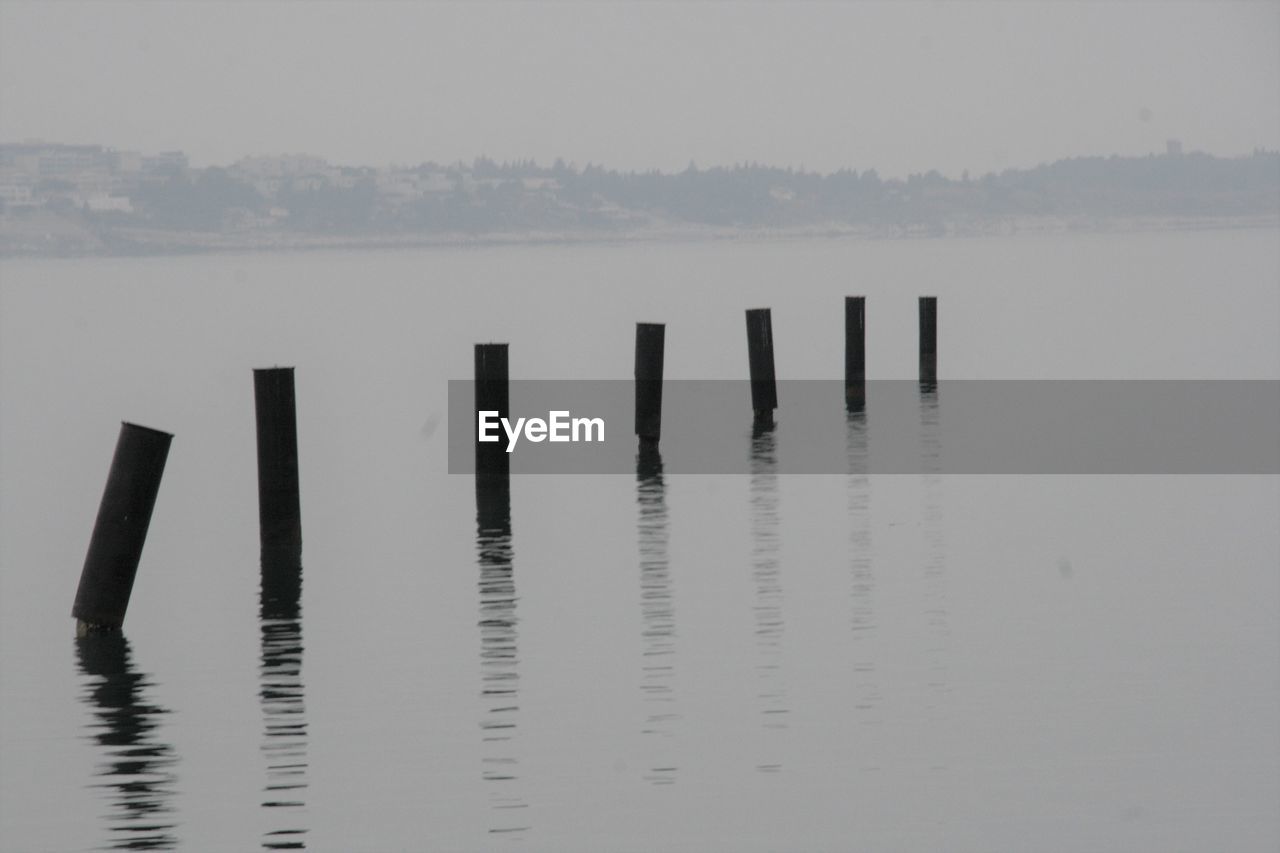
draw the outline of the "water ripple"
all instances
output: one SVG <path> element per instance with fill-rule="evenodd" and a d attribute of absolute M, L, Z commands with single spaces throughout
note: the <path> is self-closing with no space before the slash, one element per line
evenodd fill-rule
<path fill-rule="evenodd" d="M 786 690 L 782 682 L 782 654 L 785 625 L 783 606 L 783 590 L 779 568 L 780 527 L 776 440 L 773 429 L 755 429 L 751 442 L 749 494 L 751 540 L 751 572 L 755 587 L 755 601 L 753 607 L 757 657 L 757 701 L 763 730 L 770 732 L 786 729 L 789 710 Z M 777 761 L 759 761 L 756 770 L 768 773 L 779 772 L 783 766 Z M 782 748 L 767 738 L 761 745 L 771 751 Z"/>
<path fill-rule="evenodd" d="M 674 602 L 668 554 L 669 522 L 662 458 L 657 449 L 643 444 L 637 457 L 636 490 L 639 517 L 637 527 L 641 593 L 642 639 L 642 670 L 640 687 L 647 711 L 641 734 L 658 739 L 674 739 L 675 725 L 682 717 L 676 709 L 675 678 L 676 627 Z M 656 745 L 652 747 L 661 755 L 658 766 L 649 767 L 644 776 L 645 780 L 656 785 L 674 784 L 678 770 L 664 746 Z"/>
<path fill-rule="evenodd" d="M 93 740 L 102 748 L 103 758 L 94 775 L 103 780 L 92 785 L 110 791 L 112 812 L 105 817 L 110 822 L 106 849 L 150 850 L 174 849 L 177 845 L 172 803 L 176 778 L 172 770 L 177 760 L 173 747 L 155 738 L 162 717 L 168 711 L 147 701 L 146 694 L 153 685 L 152 678 L 133 669 L 131 646 L 119 631 L 78 637 L 75 642 L 79 669 L 85 678 L 82 698 L 96 719 L 87 727 Z"/>
<path fill-rule="evenodd" d="M 871 488 L 868 475 L 869 441 L 866 413 L 860 410 L 847 414 L 847 457 L 850 474 L 847 485 L 851 556 L 851 616 L 854 700 L 856 720 L 865 724 L 881 723 L 880 708 L 882 698 L 876 661 L 877 628 L 875 602 L 876 580 L 872 565 L 872 545 L 870 507 Z"/>
<path fill-rule="evenodd" d="M 516 749 L 519 705 L 519 674 L 517 596 L 513 569 L 514 563 L 510 502 L 509 478 L 477 476 L 476 481 L 477 529 L 476 546 L 478 569 L 481 695 L 481 777 L 487 786 L 493 822 L 488 829 L 489 834 L 518 837 L 529 831 L 528 823 L 514 816 L 528 809 L 520 785 L 519 760 Z"/>
<path fill-rule="evenodd" d="M 261 804 L 273 828 L 265 832 L 261 846 L 268 850 L 306 849 L 307 829 L 300 825 L 305 814 L 305 792 L 308 786 L 307 723 L 305 712 L 305 691 L 302 678 L 303 648 L 301 609 L 302 566 L 300 541 L 291 537 L 275 538 L 265 536 L 262 547 L 260 603 L 260 682 L 259 695 L 264 721 L 264 736 L 261 750 L 267 762 L 267 779 Z"/>
<path fill-rule="evenodd" d="M 948 654 L 951 636 L 949 601 L 946 583 L 946 547 L 943 511 L 944 500 L 943 479 L 940 475 L 943 455 L 940 392 L 940 385 L 921 382 L 920 398 L 921 447 L 923 466 L 922 484 L 924 505 L 922 522 L 924 554 L 924 615 L 927 634 L 928 669 L 926 710 L 934 720 L 943 717 L 945 699 L 950 689 L 950 679 Z"/>

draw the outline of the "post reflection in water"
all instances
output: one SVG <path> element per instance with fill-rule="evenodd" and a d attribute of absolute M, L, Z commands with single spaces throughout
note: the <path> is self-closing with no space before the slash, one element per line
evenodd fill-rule
<path fill-rule="evenodd" d="M 516 602 L 517 598 L 513 572 L 513 553 L 509 477 L 501 475 L 476 475 L 477 532 L 476 541 L 479 572 L 479 609 L 482 716 L 480 722 L 483 743 L 482 776 L 489 788 L 489 801 L 494 814 L 489 833 L 522 835 L 527 832 L 527 805 L 519 791 L 519 770 L 515 747 L 519 694 Z"/>
<path fill-rule="evenodd" d="M 172 770 L 177 760 L 172 746 L 154 739 L 164 709 L 149 703 L 144 694 L 153 683 L 148 676 L 134 671 L 130 646 L 122 633 L 115 631 L 78 637 L 75 641 L 79 669 L 85 677 L 83 699 L 97 719 L 89 726 L 92 738 L 103 748 L 104 759 L 94 775 L 103 779 L 93 786 L 112 790 L 107 849 L 156 850 L 176 848 L 172 802 L 176 778 Z"/>
<path fill-rule="evenodd" d="M 267 780 L 262 805 L 270 821 L 262 842 L 263 849 L 306 849 L 306 830 L 304 825 L 305 805 L 304 794 L 307 787 L 307 732 L 304 691 L 301 675 L 303 647 L 300 599 L 302 576 L 300 540 L 293 536 L 263 537 L 261 556 L 260 624 L 261 638 L 260 695 L 265 728 L 262 750 L 267 762 Z"/>
<path fill-rule="evenodd" d="M 860 408 L 847 414 L 848 505 L 850 527 L 852 602 L 853 666 L 856 718 L 863 724 L 877 724 L 881 722 L 880 712 L 881 698 L 876 662 L 875 578 L 871 560 L 872 546 L 870 516 L 869 450 L 867 418 L 864 411 Z"/>
<path fill-rule="evenodd" d="M 753 431 L 750 460 L 750 493 L 752 550 L 752 575 L 755 585 L 754 613 L 757 654 L 758 701 L 766 734 L 787 728 L 787 696 L 782 681 L 782 646 L 784 630 L 783 595 L 779 570 L 779 543 L 778 482 L 775 434 L 771 428 L 758 428 Z M 783 765 L 778 759 L 783 747 L 764 737 L 761 742 L 765 749 L 774 753 L 757 762 L 757 770 L 764 772 L 779 772 Z"/>
<path fill-rule="evenodd" d="M 939 385 L 935 382 L 920 382 L 920 408 L 923 504 L 924 592 L 929 661 L 927 711 L 933 719 L 941 719 L 944 711 L 943 704 L 949 685 L 950 618 L 947 593 L 943 507 L 944 503 L 942 469 L 942 435 Z"/>
<path fill-rule="evenodd" d="M 670 739 L 674 737 L 674 724 L 679 718 L 674 687 L 675 631 L 674 604 L 668 554 L 669 526 L 662 458 L 657 448 L 649 443 L 642 443 L 637 458 L 637 500 L 639 515 L 637 532 L 640 569 L 643 655 L 641 689 L 648 709 L 642 733 L 652 739 Z M 670 747 L 655 745 L 650 754 L 655 756 L 644 778 L 654 784 L 674 784 L 678 768 L 668 756 Z"/>

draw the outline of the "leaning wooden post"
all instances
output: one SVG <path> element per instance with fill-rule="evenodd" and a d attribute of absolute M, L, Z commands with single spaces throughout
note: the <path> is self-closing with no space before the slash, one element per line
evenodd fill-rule
<path fill-rule="evenodd" d="M 846 296 L 845 301 L 845 383 L 846 407 L 849 412 L 862 412 L 865 406 L 865 296 Z"/>
<path fill-rule="evenodd" d="M 747 309 L 746 315 L 752 400 L 756 426 L 768 426 L 773 424 L 773 413 L 777 406 L 776 384 L 770 308 Z"/>
<path fill-rule="evenodd" d="M 499 441 L 481 442 L 478 427 L 478 423 L 481 412 L 497 413 L 489 416 L 494 420 L 509 417 L 508 356 L 508 344 L 504 343 L 475 344 L 474 367 L 475 417 L 472 422 L 473 429 L 477 429 L 475 447 L 475 472 L 477 477 L 504 477 L 509 475 L 510 457 L 506 449 L 506 442 L 499 431 Z"/>
<path fill-rule="evenodd" d="M 635 433 L 643 444 L 657 445 L 660 439 L 662 402 L 665 325 L 660 323 L 637 323 L 635 349 Z"/>
<path fill-rule="evenodd" d="M 123 423 L 120 432 L 82 572 L 72 612 L 77 621 L 77 635 L 120 628 L 123 623 L 173 434 L 129 423 Z"/>
<path fill-rule="evenodd" d="M 934 384 L 937 379 L 937 296 L 920 296 L 919 301 L 919 379 L 921 383 Z"/>
<path fill-rule="evenodd" d="M 294 370 L 291 366 L 254 370 L 259 498 L 260 537 L 263 547 L 276 551 L 282 548 L 301 548 L 299 481 Z"/>

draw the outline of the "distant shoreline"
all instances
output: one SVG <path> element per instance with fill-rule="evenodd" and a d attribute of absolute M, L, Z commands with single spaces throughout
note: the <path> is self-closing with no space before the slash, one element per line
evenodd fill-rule
<path fill-rule="evenodd" d="M 819 174 L 754 164 L 670 173 L 626 173 L 597 166 L 539 165 L 532 161 L 498 163 L 483 157 L 467 163 L 385 167 L 337 166 L 303 154 L 246 158 L 229 165 L 192 168 L 181 150 L 148 155 L 91 145 L 0 143 L 0 256 L 146 256 L 217 252 L 684 241 L 830 238 L 877 239 L 1254 227 L 1280 219 L 1280 152 L 1259 151 L 1230 159 L 1189 151 L 1172 139 L 1162 155 L 1069 158 L 1027 169 L 948 179 L 936 171 L 882 180 L 874 169 Z"/>
<path fill-rule="evenodd" d="M 1092 234 L 1111 234 L 1254 229 L 1280 229 L 1280 213 L 1233 216 L 1137 216 L 1104 218 L 1084 217 L 1026 216 L 941 224 L 896 226 L 835 223 L 782 227 L 726 227 L 683 224 L 622 229 L 415 234 L 330 234 L 271 232 L 222 233 L 120 228 L 105 234 L 94 234 L 69 222 L 28 222 L 16 229 L 12 217 L 0 217 L 0 260 L 153 257 L 234 253 L 568 245 L 595 246 L 638 243 L 751 242 L 826 239 L 857 240 L 896 240 Z"/>

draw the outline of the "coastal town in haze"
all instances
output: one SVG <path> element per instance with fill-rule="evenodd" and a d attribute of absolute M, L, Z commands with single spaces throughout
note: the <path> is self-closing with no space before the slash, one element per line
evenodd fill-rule
<path fill-rule="evenodd" d="M 1140 157 L 1082 157 L 984 175 L 943 176 L 937 170 L 885 179 L 873 169 L 846 169 L 826 174 L 753 163 L 673 172 L 619 172 L 598 164 L 500 162 L 481 156 L 468 163 L 378 167 L 337 165 L 311 155 L 251 156 L 225 166 L 194 167 L 182 151 L 143 153 L 95 145 L 32 141 L 0 144 L 0 255 L 132 255 L 196 251 L 349 246 L 427 245 L 437 243 L 652 239 L 707 236 L 813 234 L 894 237 L 931 237 L 1027 231 L 1111 230 L 1252 225 L 1280 220 L 1280 152 L 1264 150 L 1229 159 L 1189 150 L 1170 139 L 1163 151 Z"/>

